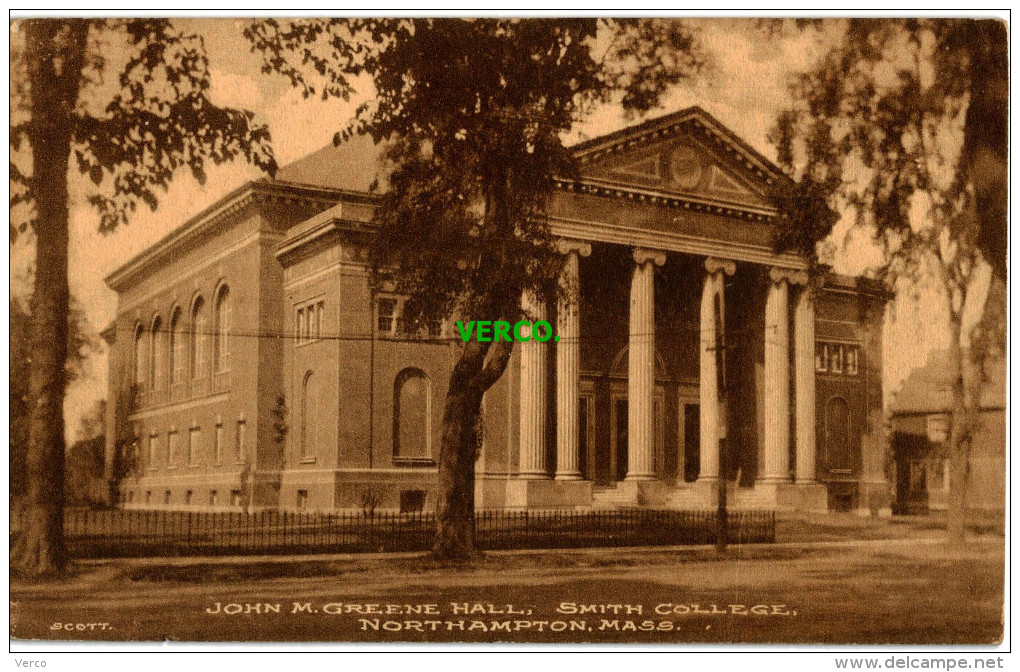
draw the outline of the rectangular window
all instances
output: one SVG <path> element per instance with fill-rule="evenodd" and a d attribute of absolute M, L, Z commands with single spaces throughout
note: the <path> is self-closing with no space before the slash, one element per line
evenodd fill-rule
<path fill-rule="evenodd" d="M 145 492 L 144 503 L 147 505 L 151 503 L 151 491 L 147 491 Z"/>
<path fill-rule="evenodd" d="M 189 441 L 188 464 L 190 466 L 197 466 L 201 447 L 201 429 L 197 427 L 192 427 L 189 433 Z"/>
<path fill-rule="evenodd" d="M 217 421 L 215 429 L 214 442 L 214 454 L 215 464 L 221 464 L 222 462 L 223 423 L 221 421 Z"/>
<path fill-rule="evenodd" d="M 816 345 L 816 371 L 820 372 L 824 372 L 828 371 L 829 365 L 829 355 L 828 344 L 821 343 Z"/>
<path fill-rule="evenodd" d="M 167 466 L 171 468 L 176 466 L 179 447 L 178 444 L 178 432 L 175 430 L 171 430 L 168 434 L 168 439 Z"/>
<path fill-rule="evenodd" d="M 239 419 L 237 422 L 235 438 L 235 449 L 236 461 L 240 463 L 245 461 L 245 448 L 244 444 L 245 440 L 246 423 L 244 419 Z"/>
<path fill-rule="evenodd" d="M 377 300 L 377 329 L 380 333 L 387 334 L 394 334 L 396 330 L 396 323 L 398 303 L 396 299 L 388 298 L 381 298 Z"/>
<path fill-rule="evenodd" d="M 149 438 L 149 444 L 147 460 L 148 460 L 148 468 L 153 469 L 156 465 L 156 457 L 158 450 L 158 435 L 152 433 Z"/>
<path fill-rule="evenodd" d="M 847 375 L 858 375 L 859 348 L 855 346 L 847 346 L 846 351 L 845 370 Z"/>
<path fill-rule="evenodd" d="M 842 345 L 832 345 L 830 352 L 830 369 L 832 373 L 839 374 L 843 372 L 843 359 L 844 349 Z"/>
<path fill-rule="evenodd" d="M 164 493 L 163 501 L 164 505 L 168 505 L 171 504 L 172 498 L 172 494 L 170 490 L 166 490 Z"/>
<path fill-rule="evenodd" d="M 193 502 L 193 492 L 192 490 L 188 490 L 185 494 L 185 505 L 186 505 L 190 506 Z"/>
<path fill-rule="evenodd" d="M 856 376 L 860 374 L 860 349 L 858 345 L 834 343 L 816 343 L 816 371 L 835 375 Z"/>
<path fill-rule="evenodd" d="M 296 342 L 299 344 L 318 339 L 322 337 L 322 325 L 324 318 L 325 301 L 315 301 L 303 305 L 296 309 L 295 328 Z"/>
<path fill-rule="evenodd" d="M 236 489 L 231 490 L 230 496 L 230 500 L 231 506 L 241 506 L 241 491 Z"/>
<path fill-rule="evenodd" d="M 441 319 L 418 320 L 412 323 L 404 315 L 405 299 L 400 298 L 382 297 L 376 299 L 376 329 L 378 334 L 416 339 L 437 339 L 443 337 L 445 330 L 445 321 Z"/>
<path fill-rule="evenodd" d="M 218 506 L 218 491 L 212 490 L 210 494 L 209 502 L 210 506 Z"/>
<path fill-rule="evenodd" d="M 944 481 L 944 477 L 943 460 L 933 459 L 928 478 L 928 492 L 943 490 L 945 484 Z"/>
<path fill-rule="evenodd" d="M 308 494 L 307 490 L 297 490 L 297 500 L 296 505 L 299 510 L 304 510 L 307 508 L 307 504 Z"/>

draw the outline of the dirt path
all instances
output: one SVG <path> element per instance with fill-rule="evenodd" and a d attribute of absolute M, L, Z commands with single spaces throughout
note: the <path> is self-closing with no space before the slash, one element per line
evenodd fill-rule
<path fill-rule="evenodd" d="M 253 558 L 215 561 L 115 561 L 85 565 L 67 583 L 12 586 L 12 624 L 14 636 L 32 639 L 184 640 L 189 641 L 468 641 L 661 642 L 990 643 L 1000 638 L 1004 580 L 1002 539 L 977 541 L 965 553 L 953 553 L 933 539 L 794 544 L 738 548 L 725 560 L 705 548 L 493 553 L 470 567 L 440 567 L 416 555 L 283 559 Z"/>

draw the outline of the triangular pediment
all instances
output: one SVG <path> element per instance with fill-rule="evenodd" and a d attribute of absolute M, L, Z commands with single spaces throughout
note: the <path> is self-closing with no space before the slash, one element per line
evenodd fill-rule
<path fill-rule="evenodd" d="M 769 210 L 773 205 L 773 187 L 789 180 L 779 169 L 700 107 L 696 106 L 581 143 L 574 147 L 575 155 L 580 161 L 582 178 L 605 186 L 651 190 L 664 194 Z"/>
<path fill-rule="evenodd" d="M 636 145 L 610 153 L 582 166 L 582 177 L 627 187 L 650 189 L 663 193 L 757 207 L 769 207 L 770 203 L 767 195 L 767 185 L 754 174 L 747 174 L 735 165 L 693 138 L 682 136 L 666 140 L 651 142 L 644 146 Z"/>

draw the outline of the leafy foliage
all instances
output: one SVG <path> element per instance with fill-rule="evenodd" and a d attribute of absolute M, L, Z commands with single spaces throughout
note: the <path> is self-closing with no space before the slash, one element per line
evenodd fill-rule
<path fill-rule="evenodd" d="M 411 322 L 455 313 L 509 319 L 517 316 L 521 290 L 549 285 L 561 261 L 552 253 L 543 209 L 555 177 L 575 174 L 572 158 L 561 137 L 598 105 L 615 99 L 630 111 L 643 112 L 656 105 L 670 86 L 698 74 L 705 60 L 690 26 L 679 21 L 580 19 L 364 19 L 280 22 L 272 19 L 254 23 L 246 33 L 264 57 L 264 70 L 282 72 L 307 95 L 347 97 L 353 89 L 351 77 L 367 72 L 373 79 L 377 97 L 360 106 L 352 123 L 335 137 L 337 143 L 358 132 L 387 143 L 388 187 L 377 214 L 379 232 L 372 256 L 376 285 L 389 284 L 410 297 L 405 316 Z"/>
<path fill-rule="evenodd" d="M 100 215 L 100 231 L 109 232 L 126 223 L 140 201 L 155 211 L 159 190 L 165 191 L 178 169 L 187 169 L 199 183 L 204 183 L 206 160 L 218 164 L 242 158 L 271 174 L 276 170 L 267 126 L 255 123 L 253 112 L 215 105 L 209 98 L 210 74 L 202 36 L 181 31 L 171 19 L 69 19 L 51 22 L 55 33 L 82 30 L 88 35 L 81 55 L 84 61 L 72 114 L 72 164 L 97 187 L 87 199 Z M 24 39 L 14 32 L 12 57 L 12 116 L 21 118 L 11 126 L 11 207 L 28 204 L 31 213 L 10 225 L 12 240 L 33 223 L 32 203 L 38 196 L 33 184 L 31 170 L 20 157 L 33 120 L 27 114 L 31 92 L 25 82 L 26 61 Z M 123 62 L 118 72 L 110 72 L 111 58 L 123 53 Z"/>
<path fill-rule="evenodd" d="M 983 97 L 998 81 L 1007 82 L 1002 66 L 986 69 L 990 53 L 1006 46 L 1001 24 L 993 21 L 902 19 L 852 19 L 827 30 L 841 33 L 817 66 L 793 81 L 794 106 L 782 113 L 772 136 L 778 147 L 780 162 L 805 184 L 814 186 L 833 208 L 850 210 L 858 227 L 869 230 L 886 249 L 892 275 L 920 273 L 925 255 L 933 253 L 953 284 L 965 284 L 981 251 L 985 260 L 996 266 L 1006 247 L 978 242 L 999 235 L 981 232 L 1005 225 L 1004 198 L 1001 211 L 982 218 L 974 215 L 977 194 L 997 189 L 989 183 L 1005 177 L 1005 160 L 998 175 L 976 175 L 973 153 L 978 146 L 992 148 L 1004 158 L 1005 136 L 994 128 L 1004 127 L 1004 109 Z M 981 123 L 974 123 L 975 105 L 980 109 Z"/>

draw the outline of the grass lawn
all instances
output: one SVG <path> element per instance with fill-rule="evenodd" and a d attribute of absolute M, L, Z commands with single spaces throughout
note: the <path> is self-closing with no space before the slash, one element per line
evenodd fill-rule
<path fill-rule="evenodd" d="M 493 552 L 467 566 L 441 566 L 417 554 L 312 557 L 118 560 L 76 564 L 68 580 L 61 583 L 12 583 L 12 636 L 29 639 L 178 640 L 187 641 L 407 641 L 653 643 L 737 642 L 760 643 L 994 643 L 1002 637 L 1004 546 L 1001 536 L 982 536 L 961 552 L 950 551 L 927 526 L 832 518 L 784 520 L 777 544 L 736 547 L 723 559 L 706 547 Z M 828 533 L 851 542 L 825 544 Z M 469 614 L 458 613 L 453 605 L 468 603 Z M 580 605 L 596 605 L 583 614 Z"/>

